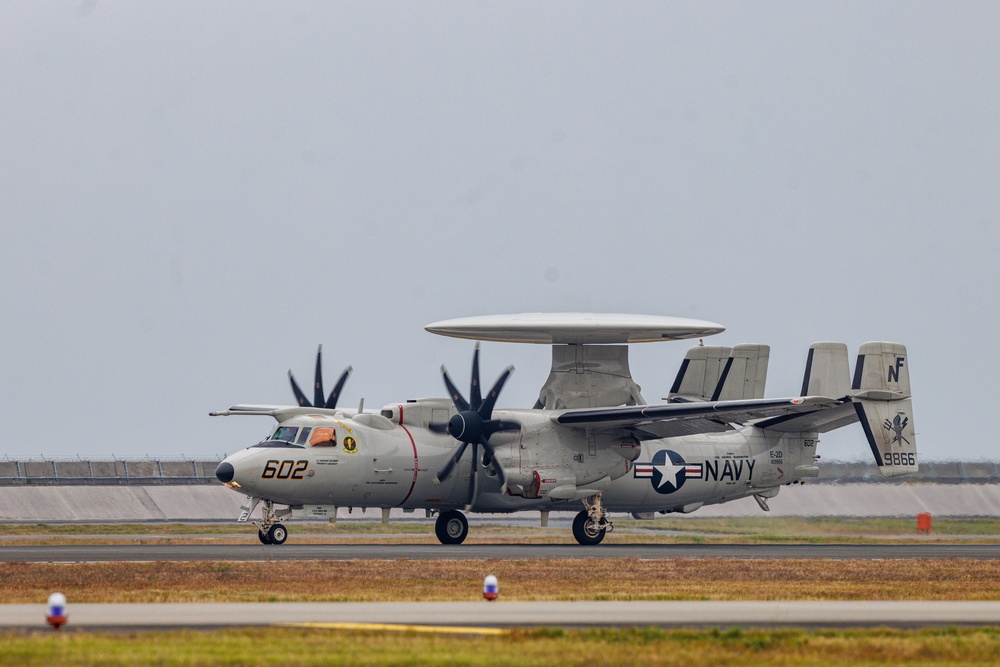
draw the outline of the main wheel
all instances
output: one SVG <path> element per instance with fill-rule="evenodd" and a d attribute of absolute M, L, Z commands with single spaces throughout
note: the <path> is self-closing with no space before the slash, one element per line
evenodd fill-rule
<path fill-rule="evenodd" d="M 591 520 L 587 511 L 583 510 L 577 514 L 573 522 L 573 534 L 578 543 L 587 546 L 598 545 L 605 537 L 606 529 L 600 526 L 598 522 Z"/>
<path fill-rule="evenodd" d="M 261 543 L 265 545 L 270 545 L 271 542 L 267 535 L 262 530 L 258 530 L 258 536 Z"/>
<path fill-rule="evenodd" d="M 435 526 L 435 531 L 439 541 L 443 544 L 462 544 L 468 533 L 468 523 L 466 518 L 462 512 L 455 510 L 444 510 L 438 516 Z"/>
<path fill-rule="evenodd" d="M 286 528 L 280 523 L 275 523 L 269 530 L 267 536 L 271 544 L 280 545 L 286 541 L 288 533 Z"/>

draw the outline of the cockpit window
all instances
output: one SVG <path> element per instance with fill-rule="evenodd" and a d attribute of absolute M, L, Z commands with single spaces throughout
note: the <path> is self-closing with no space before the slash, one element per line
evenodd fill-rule
<path fill-rule="evenodd" d="M 288 442 L 293 442 L 299 429 L 296 427 L 278 427 L 269 439 Z"/>
<path fill-rule="evenodd" d="M 305 449 L 304 446 L 282 441 L 272 440 L 266 440 L 251 446 L 250 448 L 286 448 Z"/>
<path fill-rule="evenodd" d="M 301 429 L 295 444 L 305 444 L 313 428 L 305 427 Z"/>
<path fill-rule="evenodd" d="M 336 447 L 337 443 L 335 429 L 327 427 L 315 428 L 309 441 L 310 445 L 316 447 Z"/>

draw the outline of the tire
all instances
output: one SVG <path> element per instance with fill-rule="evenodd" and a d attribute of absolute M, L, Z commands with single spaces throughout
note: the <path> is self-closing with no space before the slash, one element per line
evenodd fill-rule
<path fill-rule="evenodd" d="M 468 523 L 466 518 L 462 512 L 455 510 L 445 510 L 440 513 L 435 524 L 435 529 L 436 535 L 441 543 L 446 545 L 455 544 L 461 544 L 465 539 L 468 533 Z"/>
<path fill-rule="evenodd" d="M 286 528 L 280 523 L 275 523 L 269 530 L 267 536 L 271 544 L 280 545 L 286 541 L 288 533 Z"/>
<path fill-rule="evenodd" d="M 261 543 L 265 545 L 269 545 L 272 543 L 268 537 L 262 530 L 258 530 L 258 537 Z"/>
<path fill-rule="evenodd" d="M 589 517 L 588 512 L 584 510 L 578 513 L 574 519 L 573 524 L 573 534 L 578 543 L 585 546 L 593 546 L 601 543 L 605 536 L 606 532 L 605 528 L 599 528 L 597 523 L 593 522 Z"/>

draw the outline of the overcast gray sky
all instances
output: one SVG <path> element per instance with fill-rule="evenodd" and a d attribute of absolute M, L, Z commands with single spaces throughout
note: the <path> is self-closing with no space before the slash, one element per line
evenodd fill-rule
<path fill-rule="evenodd" d="M 461 387 L 467 383 L 473 343 L 431 336 L 421 328 L 435 320 L 484 314 L 545 311 L 621 312 L 703 318 L 729 327 L 711 343 L 772 345 L 768 396 L 797 395 L 808 345 L 817 340 L 844 341 L 853 355 L 864 340 L 899 340 L 909 347 L 919 452 L 925 458 L 1000 458 L 989 419 L 1000 369 L 996 353 L 1000 188 L 1000 4 L 985 2 L 497 3 L 3 2 L 0 25 L 0 404 L 6 432 L 0 456 L 213 456 L 256 442 L 273 423 L 268 418 L 208 418 L 207 412 L 241 402 L 292 403 L 286 369 L 310 384 L 316 344 L 324 343 L 328 385 L 348 363 L 356 368 L 341 404 L 375 407 L 408 398 L 445 395 L 437 367 L 445 362 Z M 549 348 L 492 343 L 483 347 L 483 373 L 491 380 L 510 362 L 518 369 L 499 400 L 502 407 L 531 407 L 548 370 Z M 665 396 L 687 344 L 633 346 L 632 373 L 650 402 Z M 860 427 L 827 435 L 819 451 L 827 458 L 870 458 Z"/>

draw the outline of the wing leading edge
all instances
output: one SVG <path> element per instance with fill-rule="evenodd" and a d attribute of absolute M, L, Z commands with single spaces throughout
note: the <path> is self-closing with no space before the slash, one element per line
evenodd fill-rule
<path fill-rule="evenodd" d="M 845 400 L 818 396 L 806 396 L 792 398 L 722 401 L 708 402 L 676 403 L 659 405 L 577 410 L 569 410 L 552 416 L 553 422 L 573 428 L 639 428 L 679 421 L 707 421 L 705 431 L 717 430 L 718 423 L 744 423 L 763 419 L 795 416 L 822 411 L 844 405 Z M 703 430 L 696 427 L 688 431 Z"/>

